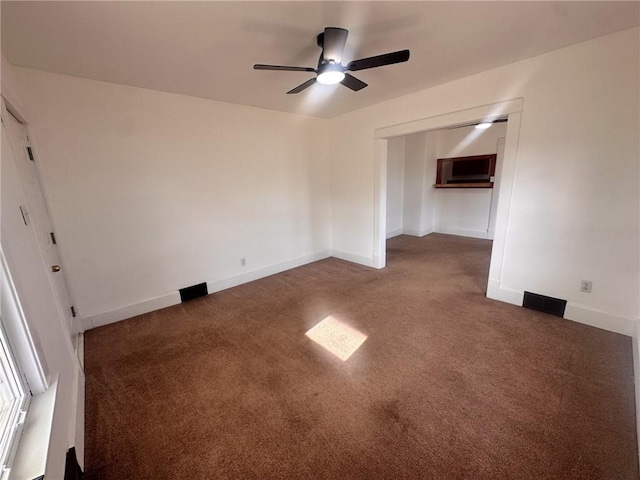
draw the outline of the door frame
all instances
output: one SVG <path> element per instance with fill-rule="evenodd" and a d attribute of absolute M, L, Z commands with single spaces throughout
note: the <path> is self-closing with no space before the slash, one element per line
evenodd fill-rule
<path fill-rule="evenodd" d="M 508 221 L 514 182 L 521 120 L 524 102 L 523 97 L 475 107 L 468 109 L 420 119 L 396 125 L 376 129 L 374 133 L 374 228 L 373 267 L 382 269 L 386 264 L 386 207 L 387 185 L 387 157 L 388 139 L 417 133 L 508 117 L 503 163 L 498 194 L 498 202 L 494 236 L 487 288 L 487 296 L 497 299 L 500 292 L 504 298 L 504 287 L 500 288 L 507 239 Z"/>
<path fill-rule="evenodd" d="M 30 203 L 29 207 L 34 215 L 30 216 L 44 263 L 48 266 L 52 264 L 63 264 L 62 257 L 59 246 L 54 239 L 56 230 L 52 218 L 38 162 L 38 155 L 31 139 L 32 135 L 26 120 L 3 98 L 1 108 L 4 124 L 11 141 L 14 145 L 16 165 L 20 173 L 27 198 Z M 65 267 L 62 270 L 54 274 L 47 270 L 47 274 L 51 287 L 55 294 L 59 315 L 64 319 L 75 349 L 79 330 L 79 315 L 72 315 L 73 302 Z M 31 160 L 27 159 L 25 151 L 29 147 Z M 51 238 L 48 233 L 51 232 Z"/>

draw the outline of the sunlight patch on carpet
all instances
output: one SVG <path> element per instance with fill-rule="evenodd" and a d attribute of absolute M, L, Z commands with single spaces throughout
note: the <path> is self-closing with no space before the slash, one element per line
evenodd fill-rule
<path fill-rule="evenodd" d="M 306 334 L 309 338 L 345 362 L 367 339 L 367 336 L 331 316 L 328 316 L 309 330 Z"/>

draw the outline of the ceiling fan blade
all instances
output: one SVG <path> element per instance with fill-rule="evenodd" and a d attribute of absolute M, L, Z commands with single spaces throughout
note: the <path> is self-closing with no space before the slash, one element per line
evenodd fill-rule
<path fill-rule="evenodd" d="M 316 78 L 312 78 L 291 90 L 286 93 L 289 94 L 295 94 L 299 93 L 307 88 L 311 86 L 316 82 Z"/>
<path fill-rule="evenodd" d="M 294 71 L 311 72 L 315 72 L 315 69 L 310 67 L 301 67 L 287 66 L 273 65 L 255 64 L 253 68 L 257 70 L 265 70 L 288 71 Z"/>
<path fill-rule="evenodd" d="M 342 28 L 332 27 L 328 27 L 324 29 L 323 46 L 323 61 L 328 62 L 332 60 L 337 64 L 341 64 L 342 57 L 348 34 L 348 30 Z"/>
<path fill-rule="evenodd" d="M 393 64 L 409 61 L 410 53 L 409 49 L 380 55 L 357 60 L 351 61 L 347 66 L 346 70 L 351 71 L 355 71 L 373 68 Z"/>
<path fill-rule="evenodd" d="M 350 89 L 354 91 L 358 91 L 368 86 L 366 83 L 347 73 L 345 73 L 345 77 L 340 83 Z"/>

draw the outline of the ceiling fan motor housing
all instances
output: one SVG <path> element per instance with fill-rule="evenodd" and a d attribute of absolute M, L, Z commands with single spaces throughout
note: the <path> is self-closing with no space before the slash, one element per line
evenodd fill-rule
<path fill-rule="evenodd" d="M 409 50 L 399 51 L 351 61 L 346 65 L 342 65 L 342 58 L 349 30 L 337 27 L 326 27 L 316 38 L 318 46 L 322 49 L 316 69 L 309 67 L 296 67 L 277 65 L 254 64 L 254 69 L 261 70 L 271 70 L 312 72 L 316 74 L 316 78 L 310 79 L 286 93 L 289 94 L 297 94 L 311 86 L 317 82 L 328 85 L 339 83 L 353 91 L 358 91 L 366 87 L 365 83 L 346 72 L 369 69 L 397 63 L 406 62 L 409 58 Z"/>

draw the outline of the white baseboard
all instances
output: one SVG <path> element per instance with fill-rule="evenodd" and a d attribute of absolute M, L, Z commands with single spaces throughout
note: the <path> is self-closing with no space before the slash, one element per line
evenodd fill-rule
<path fill-rule="evenodd" d="M 476 238 L 485 239 L 489 238 L 488 231 L 475 230 L 459 229 L 441 226 L 435 226 L 433 230 L 436 233 L 455 235 L 459 236 Z"/>
<path fill-rule="evenodd" d="M 359 264 L 370 267 L 375 267 L 375 262 L 373 258 L 361 256 L 361 255 L 351 253 L 332 249 L 330 256 L 350 262 Z"/>
<path fill-rule="evenodd" d="M 398 228 L 390 231 L 387 231 L 386 235 L 386 239 L 392 238 L 402 234 L 403 233 L 403 229 L 402 228 Z"/>
<path fill-rule="evenodd" d="M 635 321 L 634 331 L 632 338 L 633 364 L 634 372 L 635 390 L 636 416 L 637 438 L 640 438 L 640 414 L 637 412 L 640 412 L 640 352 L 639 348 L 640 330 L 640 320 Z M 638 445 L 639 453 L 639 460 L 640 458 L 640 444 Z"/>
<path fill-rule="evenodd" d="M 385 268 L 386 264 L 386 254 L 384 258 L 384 259 L 379 255 L 374 254 L 373 257 L 372 267 L 376 269 L 380 269 Z"/>
<path fill-rule="evenodd" d="M 605 330 L 629 336 L 633 336 L 636 328 L 636 320 L 630 319 L 599 311 L 584 305 L 568 302 L 565 311 L 564 318 L 570 320 Z M 487 287 L 487 297 L 508 303 L 521 306 L 524 296 L 524 292 L 499 285 L 498 280 L 489 280 Z"/>
<path fill-rule="evenodd" d="M 324 251 L 280 263 L 271 265 L 225 279 L 209 282 L 207 282 L 207 288 L 209 293 L 217 292 L 272 275 L 310 263 L 330 257 L 330 251 Z"/>
<path fill-rule="evenodd" d="M 77 316 L 72 318 L 71 331 L 71 335 L 80 333 L 84 331 L 83 318 L 79 316 Z"/>
<path fill-rule="evenodd" d="M 179 292 L 176 291 L 157 297 L 149 299 L 143 301 L 113 310 L 97 314 L 87 316 L 82 318 L 82 324 L 84 331 L 120 321 L 126 319 L 181 303 Z"/>
<path fill-rule="evenodd" d="M 113 310 L 84 317 L 81 320 L 83 330 L 87 330 L 123 320 L 181 303 L 180 295 L 177 291 Z M 271 265 L 221 280 L 207 282 L 208 293 L 212 293 L 239 285 L 326 258 L 330 256 L 330 251 L 324 251 L 280 263 Z"/>
<path fill-rule="evenodd" d="M 417 229 L 408 227 L 402 229 L 402 234 L 418 237 L 422 237 L 434 232 L 434 231 L 433 227 L 429 227 L 422 229 Z"/>
<path fill-rule="evenodd" d="M 496 300 L 515 305 L 522 306 L 524 296 L 524 292 L 509 288 L 500 285 L 498 280 L 489 279 L 487 286 L 487 297 Z"/>
<path fill-rule="evenodd" d="M 636 321 L 593 309 L 584 305 L 568 302 L 565 311 L 564 318 L 602 329 L 629 336 L 634 336 Z"/>

